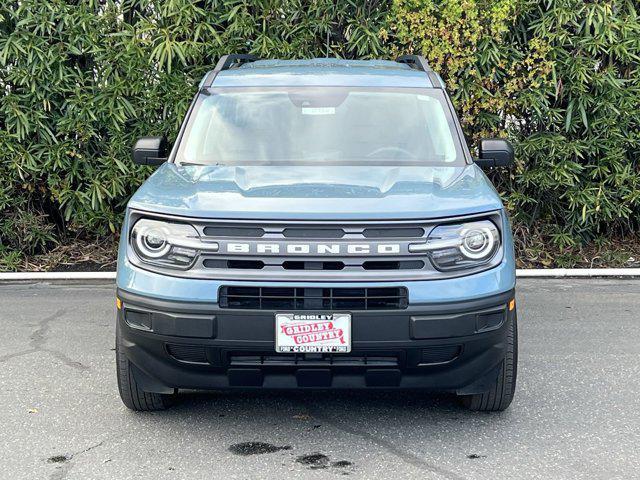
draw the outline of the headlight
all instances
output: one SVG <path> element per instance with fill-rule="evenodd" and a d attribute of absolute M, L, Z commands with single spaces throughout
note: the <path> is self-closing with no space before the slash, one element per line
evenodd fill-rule
<path fill-rule="evenodd" d="M 429 235 L 426 243 L 409 245 L 409 251 L 413 253 L 427 253 L 436 268 L 442 271 L 472 268 L 488 263 L 493 257 L 500 247 L 500 234 L 494 223 L 488 220 L 452 225 L 442 225 L 433 229 Z"/>
<path fill-rule="evenodd" d="M 201 250 L 218 251 L 218 244 L 213 242 L 202 242 L 196 228 L 188 224 L 169 222 L 143 218 L 136 222 L 131 231 L 130 243 L 135 253 L 143 262 L 156 265 L 177 268 L 189 268 L 192 264 Z"/>

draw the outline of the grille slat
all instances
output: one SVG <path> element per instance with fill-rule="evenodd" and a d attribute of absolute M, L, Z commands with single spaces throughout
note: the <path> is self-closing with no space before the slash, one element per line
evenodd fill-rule
<path fill-rule="evenodd" d="M 208 269 L 234 269 L 259 270 L 269 267 L 273 267 L 284 270 L 303 271 L 340 271 L 345 269 L 370 271 L 391 270 L 422 270 L 425 266 L 425 262 L 421 260 L 365 260 L 344 258 L 345 261 L 339 261 L 316 259 L 293 260 L 285 258 L 262 257 L 264 259 L 250 258 L 242 259 L 224 258 L 220 259 L 210 258 L 203 260 L 203 266 Z"/>
<path fill-rule="evenodd" d="M 282 231 L 282 235 L 286 238 L 295 238 L 304 239 L 308 238 L 315 239 L 333 239 L 345 237 L 345 232 L 342 228 L 337 229 L 319 228 L 286 228 Z"/>
<path fill-rule="evenodd" d="M 250 238 L 260 238 L 264 236 L 265 232 L 264 228 L 254 227 L 245 227 L 223 226 L 207 226 L 202 230 L 206 236 L 217 237 L 227 237 Z"/>
<path fill-rule="evenodd" d="M 397 355 L 393 354 L 385 355 L 342 355 L 338 356 L 332 355 L 323 355 L 317 358 L 308 358 L 303 355 L 295 354 L 261 355 L 254 355 L 251 353 L 231 353 L 228 358 L 229 366 L 256 367 L 365 367 L 397 367 L 400 363 Z"/>
<path fill-rule="evenodd" d="M 261 310 L 276 310 L 280 309 L 303 310 L 395 310 L 408 308 L 408 296 L 406 287 L 379 287 L 356 289 L 348 288 L 258 287 L 242 287 L 224 286 L 220 288 L 219 303 L 222 308 Z"/>
<path fill-rule="evenodd" d="M 420 260 L 415 260 L 411 261 L 365 261 L 362 265 L 363 270 L 402 270 L 423 269 L 425 265 L 424 261 Z"/>
<path fill-rule="evenodd" d="M 412 228 L 394 227 L 396 228 L 368 228 L 364 229 L 363 234 L 364 237 L 373 239 L 378 238 L 418 238 L 423 236 L 425 232 L 423 228 L 416 227 Z"/>

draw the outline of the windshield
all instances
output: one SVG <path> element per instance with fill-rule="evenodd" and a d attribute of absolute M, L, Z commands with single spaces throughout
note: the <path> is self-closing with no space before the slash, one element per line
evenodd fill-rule
<path fill-rule="evenodd" d="M 339 87 L 304 87 L 300 88 L 230 88 L 213 90 L 201 96 L 190 118 L 177 153 L 176 162 L 184 164 L 231 165 L 463 165 L 464 159 L 448 107 L 441 92 L 427 89 L 359 89 Z"/>

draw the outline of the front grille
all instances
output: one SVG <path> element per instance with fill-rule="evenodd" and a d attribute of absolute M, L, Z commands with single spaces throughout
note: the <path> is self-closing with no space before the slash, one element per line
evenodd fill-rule
<path fill-rule="evenodd" d="M 259 281 L 262 277 L 271 280 L 323 280 L 332 281 L 345 279 L 382 280 L 399 280 L 418 275 L 431 275 L 434 271 L 424 255 L 417 255 L 409 251 L 409 244 L 425 241 L 433 223 L 417 221 L 361 222 L 332 222 L 314 223 L 295 221 L 285 223 L 269 222 L 260 222 L 253 224 L 247 222 L 229 221 L 204 224 L 200 226 L 202 235 L 209 241 L 219 243 L 218 252 L 203 254 L 195 266 L 204 275 L 221 279 L 228 278 Z"/>
<path fill-rule="evenodd" d="M 264 310 L 396 310 L 408 308 L 408 295 L 406 287 L 341 288 L 280 287 L 246 287 L 224 286 L 220 288 L 219 301 L 220 308 L 237 309 Z"/>

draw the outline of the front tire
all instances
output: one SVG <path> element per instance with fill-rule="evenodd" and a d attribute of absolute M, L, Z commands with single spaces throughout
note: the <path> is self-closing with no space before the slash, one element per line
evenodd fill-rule
<path fill-rule="evenodd" d="M 506 410 L 512 402 L 515 390 L 517 374 L 518 347 L 517 338 L 517 316 L 514 311 L 513 318 L 510 323 L 507 334 L 507 350 L 496 380 L 489 390 L 483 393 L 464 396 L 461 399 L 464 406 L 473 411 L 485 411 L 490 412 Z"/>
<path fill-rule="evenodd" d="M 119 325 L 117 325 L 116 332 L 116 351 L 117 379 L 118 387 L 121 399 L 125 406 L 134 411 L 154 411 L 163 410 L 175 403 L 175 394 L 171 395 L 154 393 L 145 391 L 138 385 L 132 372 L 131 365 L 123 351 L 122 344 L 122 338 Z"/>

